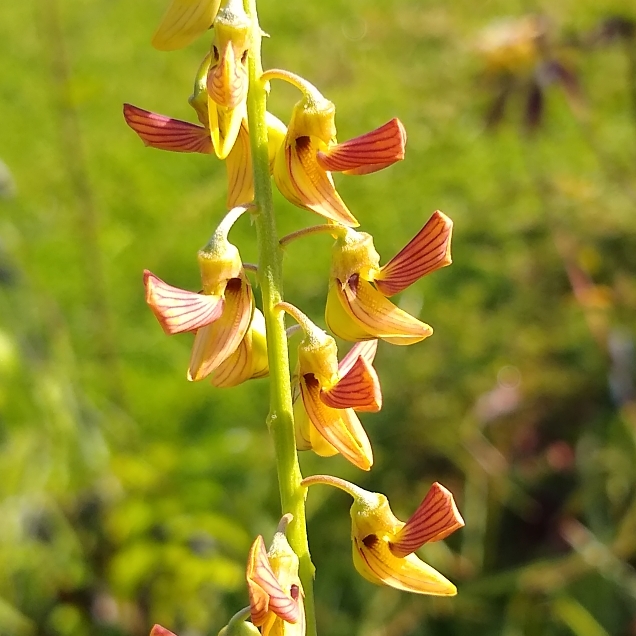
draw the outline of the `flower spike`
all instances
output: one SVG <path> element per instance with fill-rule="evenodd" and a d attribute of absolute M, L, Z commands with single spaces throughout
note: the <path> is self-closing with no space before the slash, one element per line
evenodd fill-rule
<path fill-rule="evenodd" d="M 456 587 L 438 572 L 415 555 L 414 551 L 426 543 L 441 540 L 465 524 L 458 511 L 451 493 L 439 483 L 434 483 L 421 504 L 406 524 L 402 522 L 393 515 L 386 497 L 382 494 L 369 492 L 344 480 L 332 476 L 316 475 L 304 479 L 300 485 L 324 484 L 334 486 L 350 494 L 354 500 L 351 510 L 354 565 L 360 574 L 372 583 L 386 585 L 405 591 L 421 594 L 445 596 L 454 596 L 457 592 Z"/>
<path fill-rule="evenodd" d="M 298 573 L 299 561 L 288 542 L 285 535 L 286 524 L 291 520 L 291 515 L 287 514 L 283 518 L 275 535 L 269 551 L 266 551 L 263 538 L 259 535 L 254 542 L 249 552 L 246 576 L 250 600 L 251 617 L 253 624 L 261 628 L 262 636 L 305 636 L 305 620 L 303 602 L 303 590 Z"/>
<path fill-rule="evenodd" d="M 286 71 L 271 69 L 262 74 L 262 80 L 281 79 L 293 84 L 303 92 L 303 98 L 294 107 L 284 143 L 278 153 L 273 173 L 276 184 L 283 195 L 293 204 L 312 211 L 328 219 L 349 227 L 355 227 L 359 225 L 335 189 L 331 172 L 339 171 L 348 174 L 366 174 L 378 171 L 404 158 L 406 134 L 401 123 L 395 119 L 375 130 L 341 144 L 336 142 L 335 105 L 322 96 L 316 88 L 304 79 Z"/>
<path fill-rule="evenodd" d="M 297 448 L 301 450 L 312 450 L 322 456 L 331 456 L 339 452 L 349 461 L 363 470 L 369 470 L 373 462 L 372 450 L 367 435 L 354 411 L 377 411 L 381 408 L 382 398 L 378 377 L 372 366 L 375 350 L 374 344 L 356 345 L 338 365 L 336 345 L 334 339 L 316 326 L 296 308 L 286 303 L 279 303 L 279 307 L 294 317 L 306 334 L 298 349 L 298 364 L 292 380 L 293 388 L 294 418 Z"/>
<path fill-rule="evenodd" d="M 379 338 L 396 345 L 407 345 L 421 341 L 432 334 L 432 328 L 395 306 L 387 297 L 400 292 L 423 276 L 451 263 L 450 246 L 453 221 L 437 210 L 413 240 L 382 268 L 379 264 L 380 258 L 369 234 L 348 229 L 345 234 L 338 236 L 333 248 L 330 281 L 325 314 L 326 322 L 333 333 L 346 340 L 357 341 Z"/>
<path fill-rule="evenodd" d="M 221 0 L 172 0 L 172 1 L 152 39 L 152 44 L 157 50 L 168 51 L 180 49 L 188 45 L 211 27 L 221 4 Z"/>

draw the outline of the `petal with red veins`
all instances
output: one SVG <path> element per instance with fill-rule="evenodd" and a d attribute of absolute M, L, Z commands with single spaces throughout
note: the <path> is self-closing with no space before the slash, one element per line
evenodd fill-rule
<path fill-rule="evenodd" d="M 334 187 L 330 174 L 319 166 L 316 159 L 317 148 L 310 137 L 299 137 L 288 142 L 277 155 L 274 171 L 275 182 L 283 195 L 294 204 L 312 211 L 326 218 L 350 227 L 357 227 L 359 223 L 347 208 Z"/>
<path fill-rule="evenodd" d="M 250 203 L 254 198 L 254 194 L 251 151 L 250 146 L 249 133 L 246 126 L 246 122 L 244 122 L 241 127 L 236 141 L 225 162 L 226 166 L 228 181 L 227 207 L 231 209 L 242 204 Z"/>
<path fill-rule="evenodd" d="M 265 377 L 269 374 L 267 355 L 264 318 L 262 312 L 256 308 L 254 312 L 250 327 L 235 352 L 223 361 L 212 374 L 211 381 L 214 386 L 221 388 L 227 388 L 236 386 L 250 379 Z"/>
<path fill-rule="evenodd" d="M 325 171 L 340 172 L 357 175 L 367 174 L 381 170 L 404 158 L 404 153 L 406 138 L 406 132 L 399 119 L 395 118 L 377 129 L 342 143 L 331 146 L 326 152 L 318 151 L 317 156 L 317 162 Z"/>
<path fill-rule="evenodd" d="M 341 285 L 340 281 L 336 279 L 329 287 L 325 311 L 325 320 L 329 330 L 337 336 L 347 341 L 359 342 L 360 341 L 378 341 L 355 321 L 345 309 L 340 298 L 341 293 L 339 289 Z M 355 359 L 351 359 L 351 364 L 355 363 Z"/>
<path fill-rule="evenodd" d="M 257 626 L 263 625 L 267 619 L 270 611 L 290 623 L 297 623 L 300 618 L 300 608 L 298 601 L 294 599 L 282 589 L 278 580 L 271 567 L 262 536 L 258 535 L 249 552 L 247 570 L 246 575 L 250 600 L 250 606 L 252 622 Z"/>
<path fill-rule="evenodd" d="M 437 482 L 432 485 L 423 501 L 415 512 L 389 544 L 390 551 L 397 557 L 404 557 L 410 554 L 426 543 L 442 540 L 459 528 L 464 526 L 464 522 L 457 508 L 452 494 L 443 486 Z"/>
<path fill-rule="evenodd" d="M 249 282 L 246 277 L 229 280 L 225 292 L 225 308 L 220 318 L 215 322 L 197 331 L 193 347 L 187 376 L 188 380 L 195 381 L 201 380 L 212 372 L 228 357 L 236 351 L 246 333 L 250 323 L 253 307 L 253 296 Z"/>
<path fill-rule="evenodd" d="M 184 48 L 211 27 L 222 0 L 172 0 L 172 1 L 152 39 L 152 44 L 157 50 L 168 51 Z"/>
<path fill-rule="evenodd" d="M 127 123 L 138 135 L 147 146 L 168 151 L 209 154 L 213 151 L 211 138 L 208 130 L 204 127 L 148 111 L 129 104 L 124 104 L 124 116 Z"/>
<path fill-rule="evenodd" d="M 445 266 L 449 265 L 452 261 L 450 253 L 452 230 L 453 224 L 450 218 L 437 210 L 422 229 L 397 255 L 381 268 L 379 273 L 374 276 L 374 281 L 378 289 L 386 296 L 391 296 L 403 290 L 423 276 Z"/>
<path fill-rule="evenodd" d="M 352 409 L 333 409 L 326 406 L 320 398 L 320 385 L 312 374 L 307 374 L 299 379 L 302 400 L 309 419 L 321 435 L 349 461 L 362 470 L 369 470 L 373 462 L 371 447 L 368 438 L 357 417 Z"/>
<path fill-rule="evenodd" d="M 146 301 L 161 325 L 165 333 L 171 335 L 179 333 L 194 331 L 203 328 L 219 319 L 223 312 L 225 303 L 222 297 L 214 295 L 206 295 L 188 291 L 169 285 L 146 269 L 144 275 L 144 283 L 146 290 Z"/>
<path fill-rule="evenodd" d="M 408 592 L 430 595 L 453 596 L 457 593 L 456 587 L 442 575 L 433 568 L 419 559 L 416 555 L 412 554 L 402 558 L 395 557 L 390 550 L 387 541 L 374 534 L 370 534 L 364 538 L 354 537 L 353 546 L 353 556 L 354 566 L 363 577 L 376 584 L 384 584 Z"/>
<path fill-rule="evenodd" d="M 346 355 L 340 360 L 338 367 L 339 374 L 342 376 L 346 375 L 356 361 L 358 357 L 362 357 L 367 361 L 369 365 L 373 364 L 377 350 L 378 344 L 378 340 L 376 339 L 359 342 L 356 342 Z"/>
<path fill-rule="evenodd" d="M 326 391 L 321 391 L 320 396 L 323 403 L 332 408 L 337 409 L 353 408 L 358 411 L 378 412 L 382 405 L 382 395 L 378 377 L 373 367 L 360 355 L 348 371 L 333 387 Z"/>
<path fill-rule="evenodd" d="M 367 281 L 355 274 L 343 285 L 334 285 L 338 297 L 346 313 L 364 330 L 373 338 L 380 338 L 397 345 L 406 345 L 419 342 L 432 334 L 432 328 L 397 307 L 378 291 Z M 334 325 L 330 323 L 331 328 L 337 336 L 345 337 L 334 329 Z"/>

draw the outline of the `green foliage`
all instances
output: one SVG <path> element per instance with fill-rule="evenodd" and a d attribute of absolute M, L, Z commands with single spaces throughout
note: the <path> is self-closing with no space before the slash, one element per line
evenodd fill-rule
<path fill-rule="evenodd" d="M 636 322 L 636 234 L 634 226 L 636 131 L 625 46 L 570 51 L 587 99 L 587 115 L 573 115 L 558 87 L 548 89 L 544 126 L 531 138 L 523 133 L 515 102 L 497 131 L 486 132 L 483 118 L 491 96 L 478 80 L 483 67 L 474 45 L 477 32 L 497 17 L 521 14 L 526 5 L 508 0 L 480 3 L 438 0 L 281 2 L 261 1 L 265 64 L 290 67 L 312 81 L 337 105 L 339 136 L 343 141 L 399 115 L 408 132 L 407 160 L 373 176 L 337 178 L 340 194 L 375 241 L 384 263 L 413 236 L 436 207 L 455 220 L 453 264 L 401 294 L 399 303 L 435 327 L 434 337 L 414 347 L 380 347 L 377 366 L 386 399 L 383 411 L 363 418 L 377 457 L 373 472 L 363 475 L 340 458 L 301 457 L 306 472 L 331 472 L 388 495 L 397 515 L 406 519 L 435 479 L 454 491 L 467 526 L 443 544 L 425 547 L 425 559 L 459 585 L 456 599 L 414 598 L 362 581 L 351 566 L 347 496 L 315 488 L 309 499 L 309 531 L 315 564 L 319 630 L 331 636 L 519 635 L 590 636 L 631 633 L 636 607 L 636 461 L 633 342 Z M 225 170 L 214 158 L 145 150 L 122 120 L 123 101 L 194 121 L 186 100 L 205 42 L 171 54 L 153 52 L 148 41 L 166 3 L 73 0 L 62 4 L 58 32 L 49 0 L 32 3 L 6 3 L 0 10 L 0 73 L 3 79 L 1 158 L 13 177 L 0 175 L 0 446 L 0 635 L 138 636 L 158 621 L 181 634 L 215 634 L 247 600 L 243 577 L 246 552 L 255 534 L 271 535 L 279 515 L 270 443 L 265 430 L 267 384 L 264 379 L 224 391 L 184 380 L 191 342 L 188 336 L 165 337 L 144 303 L 141 273 L 145 267 L 185 289 L 199 286 L 195 255 L 224 213 Z M 316 235 L 286 248 L 286 297 L 323 325 L 329 239 Z M 625 6 L 612 0 L 541 3 L 559 30 L 583 34 Z M 281 235 L 316 220 L 277 197 Z M 247 262 L 256 260 L 252 230 L 245 221 L 231 233 Z M 285 121 L 296 96 L 282 88 L 272 94 L 272 110 Z M 582 297 L 572 294 L 573 270 L 594 281 Z"/>

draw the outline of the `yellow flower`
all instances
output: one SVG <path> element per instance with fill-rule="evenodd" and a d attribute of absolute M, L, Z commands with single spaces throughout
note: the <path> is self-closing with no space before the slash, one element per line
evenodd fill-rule
<path fill-rule="evenodd" d="M 361 575 L 372 583 L 386 585 L 405 591 L 429 595 L 452 596 L 457 593 L 456 587 L 437 571 L 417 557 L 414 552 L 424 544 L 441 540 L 465 524 L 458 511 L 451 493 L 439 483 L 434 483 L 418 508 L 405 524 L 393 515 L 386 497 L 381 494 L 369 492 L 336 477 L 318 475 L 305 478 L 301 485 L 325 484 L 338 487 L 351 495 L 355 499 L 351 511 L 354 566 Z"/>
<path fill-rule="evenodd" d="M 297 449 L 302 450 L 312 450 L 322 456 L 331 456 L 340 453 L 349 461 L 363 470 L 369 470 L 373 462 L 371 445 L 355 411 L 377 411 L 381 409 L 382 397 L 378 377 L 372 365 L 378 341 L 359 343 L 338 364 L 336 343 L 334 339 L 316 326 L 296 308 L 286 303 L 279 303 L 279 307 L 292 315 L 306 333 L 298 348 L 298 363 L 293 379 L 294 418 Z"/>
<path fill-rule="evenodd" d="M 325 318 L 330 330 L 337 336 L 346 340 L 355 341 L 379 338 L 396 345 L 407 345 L 421 341 L 432 334 L 432 328 L 394 305 L 386 298 L 401 291 L 423 276 L 451 263 L 450 248 L 453 221 L 437 210 L 419 233 L 392 259 L 380 268 L 380 259 L 369 234 L 348 229 L 341 233 L 334 244 Z"/>
<path fill-rule="evenodd" d="M 286 539 L 285 532 L 286 526 L 292 516 L 288 514 L 283 517 L 269 549 L 266 553 L 263 537 L 259 535 L 254 542 L 249 552 L 246 576 L 250 600 L 251 617 L 253 624 L 261 628 L 262 636 L 305 636 L 305 619 L 303 601 L 304 594 L 298 573 L 299 560 Z"/>
<path fill-rule="evenodd" d="M 152 44 L 157 50 L 170 51 L 185 47 L 209 29 L 212 25 L 219 9 L 222 0 L 172 0 L 172 1 L 152 39 Z"/>
<path fill-rule="evenodd" d="M 277 153 L 273 175 L 280 192 L 293 204 L 312 211 L 330 220 L 352 227 L 360 225 L 340 197 L 334 186 L 331 172 L 337 171 L 347 174 L 368 174 L 382 169 L 404 158 L 406 135 L 404 128 L 398 119 L 394 119 L 379 128 L 341 144 L 336 143 L 335 105 L 324 97 L 309 82 L 288 72 L 279 70 L 268 70 L 262 76 L 263 80 L 278 78 L 294 84 L 304 92 L 303 98 L 294 107 L 284 142 Z"/>
<path fill-rule="evenodd" d="M 233 386 L 251 377 L 262 377 L 267 374 L 264 333 L 261 313 L 255 313 L 252 289 L 245 273 L 237 248 L 227 241 L 227 234 L 232 225 L 247 208 L 236 208 L 229 212 L 206 247 L 199 251 L 198 257 L 203 289 L 201 293 L 190 292 L 169 285 L 147 270 L 144 274 L 146 300 L 165 332 L 169 335 L 186 332 L 196 332 L 187 378 L 192 381 L 200 380 L 214 372 L 212 383 L 218 386 Z"/>

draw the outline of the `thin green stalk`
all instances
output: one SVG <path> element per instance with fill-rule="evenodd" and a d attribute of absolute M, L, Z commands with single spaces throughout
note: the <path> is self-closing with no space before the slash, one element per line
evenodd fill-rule
<path fill-rule="evenodd" d="M 249 58 L 248 118 L 254 174 L 255 203 L 257 210 L 255 215 L 259 255 L 258 278 L 262 294 L 263 308 L 266 323 L 270 378 L 270 408 L 268 426 L 274 442 L 282 512 L 294 515 L 286 533 L 290 544 L 300 559 L 300 577 L 304 589 L 307 636 L 316 636 L 316 629 L 313 590 L 314 567 L 311 561 L 306 531 L 305 490 L 300 484 L 302 478 L 295 444 L 288 350 L 283 313 L 274 307 L 283 300 L 282 253 L 276 227 L 269 169 L 266 112 L 266 89 L 260 78 L 262 73 L 261 54 L 261 31 L 259 27 L 255 0 L 245 0 L 245 9 L 253 22 L 254 39 Z"/>

